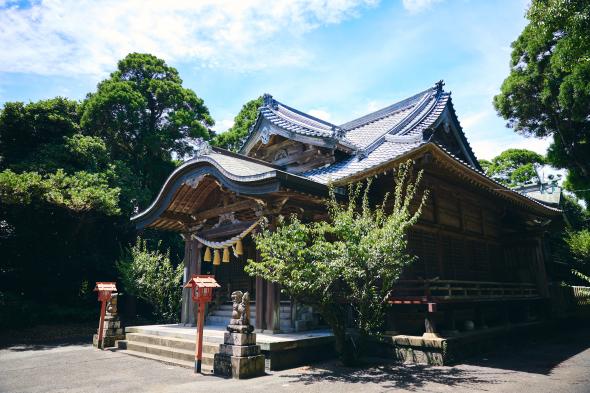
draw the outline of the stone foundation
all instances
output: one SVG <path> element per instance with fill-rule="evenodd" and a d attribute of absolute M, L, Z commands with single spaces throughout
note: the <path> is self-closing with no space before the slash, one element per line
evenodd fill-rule
<path fill-rule="evenodd" d="M 98 328 L 97 333 L 93 337 L 93 346 L 102 349 L 115 346 L 115 341 L 125 339 L 125 335 L 122 328 L 117 312 L 117 294 L 114 294 L 107 304 L 104 322 L 102 327 L 103 331 L 103 336 L 102 343 L 99 343 L 98 336 Z"/>
<path fill-rule="evenodd" d="M 546 329 L 548 324 L 539 322 L 524 323 L 500 326 L 491 328 L 485 328 L 460 333 L 445 337 L 439 337 L 426 335 L 420 336 L 399 335 L 383 336 L 379 339 L 375 339 L 370 345 L 370 352 L 376 356 L 399 360 L 403 362 L 436 365 L 451 365 L 471 356 L 491 351 L 496 347 L 537 333 Z"/>
<path fill-rule="evenodd" d="M 256 333 L 234 333 L 226 332 L 224 335 L 224 344 L 220 345 L 220 353 L 214 355 L 214 373 L 217 375 L 239 379 L 251 378 L 264 375 L 265 371 L 265 357 L 260 352 L 260 346 L 256 345 Z"/>

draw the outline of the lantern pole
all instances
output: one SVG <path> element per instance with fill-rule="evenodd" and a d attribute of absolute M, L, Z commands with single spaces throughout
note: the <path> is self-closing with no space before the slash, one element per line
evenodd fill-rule
<path fill-rule="evenodd" d="M 197 331 L 196 340 L 195 363 L 195 373 L 201 373 L 202 356 L 203 334 L 204 317 L 204 313 L 205 303 L 201 299 L 198 303 L 198 312 Z"/>
<path fill-rule="evenodd" d="M 104 330 L 104 322 L 106 311 L 106 300 L 104 295 L 102 296 L 101 297 L 101 308 L 99 321 L 98 336 L 98 348 L 103 349 L 103 344 L 102 342 Z"/>

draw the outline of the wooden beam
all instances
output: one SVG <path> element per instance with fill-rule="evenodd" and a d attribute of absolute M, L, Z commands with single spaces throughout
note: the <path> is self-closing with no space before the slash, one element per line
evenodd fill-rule
<path fill-rule="evenodd" d="M 162 213 L 160 217 L 165 219 L 183 222 L 185 224 L 189 225 L 220 216 L 222 214 L 232 212 L 237 212 L 249 209 L 253 209 L 265 203 L 263 201 L 247 199 L 234 203 L 191 214 L 189 214 L 171 211 L 166 211 Z"/>
<path fill-rule="evenodd" d="M 168 211 L 164 211 L 161 215 L 160 217 L 163 218 L 171 220 L 180 221 L 185 222 L 183 223 L 188 223 L 193 221 L 192 217 L 189 214 L 176 212 Z"/>
<path fill-rule="evenodd" d="M 241 223 L 223 225 L 216 228 L 206 229 L 199 232 L 198 236 L 211 240 L 219 238 L 226 238 L 240 233 L 244 230 L 251 226 L 255 222 L 239 222 Z"/>
<path fill-rule="evenodd" d="M 244 200 L 224 206 L 218 207 L 203 211 L 195 213 L 191 215 L 194 221 L 199 221 L 212 218 L 217 217 L 222 214 L 232 212 L 237 212 L 242 210 L 253 209 L 260 205 L 259 202 L 248 199 Z"/>

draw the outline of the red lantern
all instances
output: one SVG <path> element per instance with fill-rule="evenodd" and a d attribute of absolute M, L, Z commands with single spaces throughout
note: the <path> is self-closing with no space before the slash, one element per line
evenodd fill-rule
<path fill-rule="evenodd" d="M 101 309 L 99 321 L 98 336 L 98 348 L 103 348 L 103 342 L 102 342 L 104 327 L 104 322 L 106 311 L 106 303 L 111 299 L 113 292 L 117 292 L 116 283 L 114 282 L 96 282 L 96 285 L 94 289 L 95 292 L 98 292 L 98 299 L 101 303 Z"/>
<path fill-rule="evenodd" d="M 213 289 L 220 287 L 220 286 L 212 275 L 193 275 L 190 280 L 183 286 L 191 289 L 191 295 L 193 302 L 198 303 L 198 313 L 196 342 L 195 361 L 195 372 L 201 372 L 202 348 L 203 329 L 204 319 L 205 305 L 212 300 L 213 294 Z"/>

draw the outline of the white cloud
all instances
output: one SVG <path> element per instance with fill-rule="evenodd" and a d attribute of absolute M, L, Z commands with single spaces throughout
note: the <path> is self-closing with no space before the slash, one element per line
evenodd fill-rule
<path fill-rule="evenodd" d="M 480 159 L 486 159 L 490 160 L 505 150 L 512 148 L 531 150 L 541 154 L 545 155 L 548 147 L 551 143 L 551 139 L 526 138 L 516 134 L 506 139 L 488 139 L 484 140 L 476 139 L 470 140 L 471 147 L 472 147 L 476 156 Z"/>
<path fill-rule="evenodd" d="M 487 110 L 486 110 L 474 113 L 465 115 L 460 118 L 460 122 L 463 129 L 468 129 L 480 123 L 491 114 L 491 112 Z"/>
<path fill-rule="evenodd" d="M 412 13 L 418 13 L 427 9 L 431 8 L 431 6 L 442 1 L 443 0 L 402 0 L 403 7 L 407 10 Z"/>
<path fill-rule="evenodd" d="M 325 110 L 321 109 L 317 108 L 319 109 L 312 109 L 307 112 L 310 115 L 325 121 L 330 121 L 331 119 L 331 114 Z"/>
<path fill-rule="evenodd" d="M 217 130 L 217 131 L 222 132 L 227 130 L 233 126 L 234 124 L 234 120 L 230 119 L 223 119 L 223 120 L 216 122 Z"/>
<path fill-rule="evenodd" d="M 268 2 L 264 0 L 201 0 L 155 1 L 130 0 L 126 1 L 114 0 L 91 1 L 75 0 L 41 0 L 22 7 L 10 6 L 0 9 L 0 72 L 21 72 L 47 75 L 67 73 L 74 74 L 103 74 L 113 69 L 116 61 L 130 52 L 150 52 L 169 61 L 196 61 L 205 67 L 223 67 L 245 70 L 254 70 L 272 66 L 299 64 L 305 61 L 307 51 L 297 45 L 297 37 L 322 25 L 337 23 L 356 16 L 363 7 L 374 5 L 378 0 L 297 0 Z"/>

